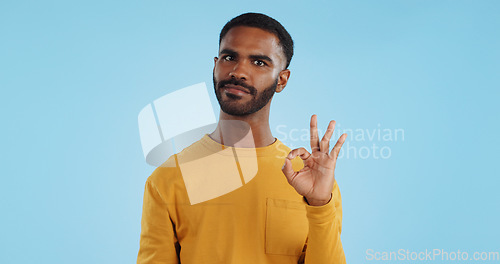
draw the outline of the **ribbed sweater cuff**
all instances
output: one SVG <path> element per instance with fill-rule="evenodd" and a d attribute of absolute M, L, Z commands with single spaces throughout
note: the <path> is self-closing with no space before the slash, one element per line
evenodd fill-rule
<path fill-rule="evenodd" d="M 320 206 L 313 206 L 306 204 L 306 215 L 309 220 L 310 223 L 314 223 L 319 224 L 325 223 L 333 221 L 336 209 L 335 208 L 335 204 L 333 195 L 332 198 L 327 204 Z"/>

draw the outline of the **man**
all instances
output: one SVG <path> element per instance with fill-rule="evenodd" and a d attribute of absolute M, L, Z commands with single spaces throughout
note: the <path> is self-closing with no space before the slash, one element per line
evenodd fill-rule
<path fill-rule="evenodd" d="M 335 122 L 331 121 L 323 138 L 319 139 L 317 129 L 317 119 L 314 114 L 310 121 L 312 154 L 303 148 L 291 150 L 273 137 L 269 125 L 270 104 L 274 93 L 283 91 L 290 76 L 289 64 L 293 54 L 293 40 L 279 22 L 263 14 L 247 13 L 234 18 L 225 25 L 220 34 L 219 55 L 214 60 L 215 64 L 213 72 L 214 89 L 221 108 L 219 122 L 216 130 L 170 158 L 148 178 L 145 189 L 140 247 L 137 263 L 181 263 L 185 264 L 218 263 L 252 264 L 257 263 L 304 263 L 309 264 L 346 263 L 340 238 L 342 215 L 341 199 L 339 189 L 335 181 L 334 172 L 337 156 L 347 135 L 343 134 L 330 152 L 329 142 L 334 130 Z M 231 176 L 232 171 L 236 171 L 236 178 Z"/>

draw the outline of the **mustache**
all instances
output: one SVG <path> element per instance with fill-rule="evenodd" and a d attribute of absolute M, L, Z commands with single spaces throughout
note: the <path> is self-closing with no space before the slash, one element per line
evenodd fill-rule
<path fill-rule="evenodd" d="M 244 82 L 240 80 L 234 79 L 230 79 L 226 80 L 222 80 L 218 82 L 217 88 L 219 89 L 223 87 L 228 84 L 230 84 L 240 86 L 245 88 L 248 89 L 248 90 L 251 95 L 255 95 L 257 91 L 255 87 L 248 85 Z"/>

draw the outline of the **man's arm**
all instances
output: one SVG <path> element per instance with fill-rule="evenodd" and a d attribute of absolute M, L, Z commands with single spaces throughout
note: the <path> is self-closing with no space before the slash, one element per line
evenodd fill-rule
<path fill-rule="evenodd" d="M 143 208 L 141 224 L 140 247 L 138 254 L 137 264 L 150 263 L 179 264 L 178 252 L 180 248 L 179 247 L 174 228 L 169 215 L 166 204 L 164 200 L 153 183 L 150 178 L 146 182 L 143 203 Z"/>
<path fill-rule="evenodd" d="M 320 206 L 316 206 L 306 205 L 306 212 L 309 223 L 309 232 L 306 246 L 305 257 L 305 264 L 325 263 L 326 264 L 345 264 L 346 262 L 344 253 L 340 237 L 342 225 L 342 209 L 340 192 L 337 184 L 335 181 L 332 198 L 327 204 Z"/>
<path fill-rule="evenodd" d="M 331 120 L 321 141 L 319 140 L 317 124 L 317 115 L 312 115 L 310 125 L 310 134 L 311 154 L 304 148 L 300 148 L 292 150 L 285 159 L 282 170 L 289 184 L 301 195 L 305 198 L 307 203 L 306 209 L 309 222 L 309 232 L 305 255 L 305 263 L 310 264 L 323 263 L 328 264 L 345 263 L 345 258 L 340 240 L 342 213 L 340 193 L 338 186 L 335 180 L 335 173 L 336 162 L 341 148 L 347 137 L 347 134 L 342 134 L 330 152 L 330 140 L 333 134 L 335 126 L 335 121 Z M 294 171 L 292 164 L 292 160 L 299 156 L 303 161 L 304 167 L 298 171 Z"/>

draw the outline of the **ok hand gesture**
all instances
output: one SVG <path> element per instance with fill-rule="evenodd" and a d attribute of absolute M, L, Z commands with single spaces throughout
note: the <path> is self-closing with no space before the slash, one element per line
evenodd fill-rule
<path fill-rule="evenodd" d="M 317 125 L 317 115 L 312 115 L 310 125 L 310 141 L 312 153 L 310 153 L 304 148 L 300 148 L 292 150 L 285 159 L 285 163 L 282 170 L 290 185 L 292 185 L 299 194 L 305 197 L 310 205 L 320 206 L 329 202 L 331 198 L 333 187 L 335 181 L 334 172 L 338 155 L 342 146 L 348 134 L 342 134 L 331 151 L 329 151 L 329 142 L 333 134 L 335 126 L 335 121 L 330 121 L 326 132 L 320 142 L 319 139 Z M 304 167 L 299 171 L 294 171 L 291 162 L 296 156 L 300 156 L 304 163 Z"/>

